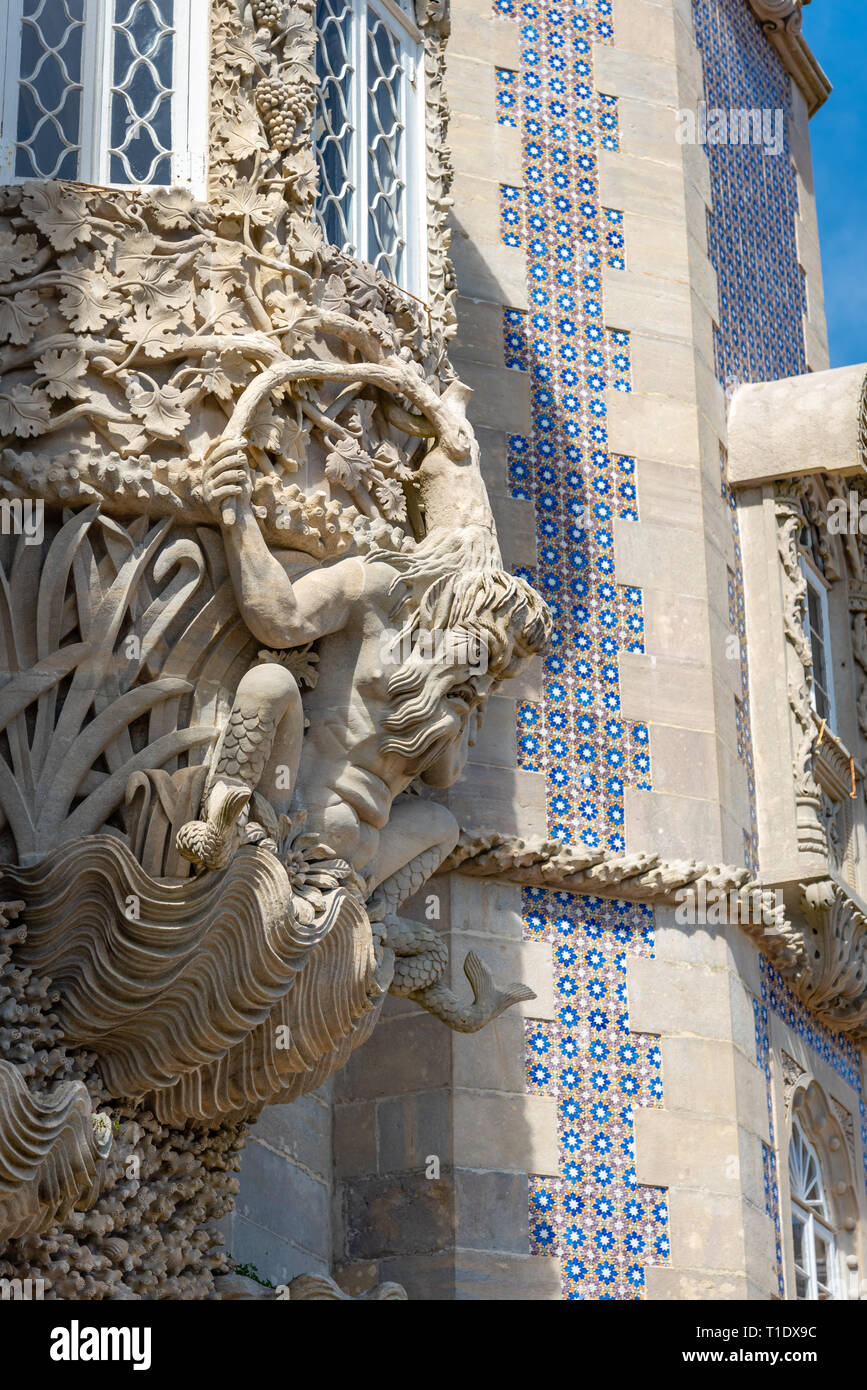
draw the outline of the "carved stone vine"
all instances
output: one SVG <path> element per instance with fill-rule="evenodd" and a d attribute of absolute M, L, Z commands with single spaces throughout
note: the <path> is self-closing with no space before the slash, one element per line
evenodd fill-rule
<path fill-rule="evenodd" d="M 785 490 L 779 487 L 775 501 L 778 552 L 781 568 L 784 631 L 788 650 L 787 675 L 788 702 L 793 724 L 793 772 L 796 803 L 798 846 L 803 852 L 826 854 L 827 846 L 820 816 L 820 790 L 814 774 L 813 757 L 816 734 L 810 698 L 812 675 L 812 657 L 805 631 L 807 585 L 799 563 L 799 536 L 806 520 L 799 490 Z"/>

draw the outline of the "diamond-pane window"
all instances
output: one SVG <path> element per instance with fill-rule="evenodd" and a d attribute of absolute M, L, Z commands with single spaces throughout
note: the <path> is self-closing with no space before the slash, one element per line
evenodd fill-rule
<path fill-rule="evenodd" d="M 203 0 L 5 0 L 5 17 L 0 22 L 5 48 L 0 106 L 0 183 L 35 179 L 67 179 L 108 186 L 185 185 L 204 196 L 207 131 L 207 65 L 197 60 L 208 46 L 208 4 Z"/>
<path fill-rule="evenodd" d="M 315 137 L 319 174 L 318 219 L 326 239 L 350 254 L 375 266 L 387 279 L 424 298 L 425 289 L 424 104 L 420 36 L 414 22 L 412 0 L 317 0 L 317 71 L 320 81 Z"/>

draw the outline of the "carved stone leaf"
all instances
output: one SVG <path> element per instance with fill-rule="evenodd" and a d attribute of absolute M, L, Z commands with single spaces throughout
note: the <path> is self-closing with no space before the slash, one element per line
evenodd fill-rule
<path fill-rule="evenodd" d="M 309 440 L 309 431 L 305 423 L 300 423 L 291 417 L 284 418 L 281 442 L 281 452 L 283 467 L 291 471 L 296 471 L 300 463 L 306 459 Z"/>
<path fill-rule="evenodd" d="M 224 353 L 219 356 L 212 351 L 203 356 L 199 370 L 199 380 L 204 390 L 223 400 L 232 399 L 236 388 L 243 388 L 253 368 L 251 363 L 239 353 Z"/>
<path fill-rule="evenodd" d="M 250 420 L 246 432 L 248 438 L 254 446 L 268 450 L 278 450 L 282 439 L 283 429 L 283 419 L 275 412 L 267 400 L 260 403 Z"/>
<path fill-rule="evenodd" d="M 314 304 L 325 312 L 345 312 L 346 293 L 343 280 L 337 275 L 332 274 L 326 279 L 318 279 L 314 284 L 312 296 Z"/>
<path fill-rule="evenodd" d="M 151 190 L 149 204 L 152 216 L 158 225 L 166 229 L 173 229 L 186 226 L 190 220 L 190 216 L 196 206 L 192 193 L 187 189 L 176 187 L 177 188 Z"/>
<path fill-rule="evenodd" d="M 308 153 L 304 152 L 293 156 L 286 162 L 286 168 L 291 173 L 294 193 L 298 199 L 303 199 L 314 194 L 317 186 L 317 168 L 314 158 Z"/>
<path fill-rule="evenodd" d="M 131 295 L 133 302 L 150 310 L 156 310 L 164 307 L 173 308 L 181 308 L 189 301 L 191 294 L 190 284 L 176 278 L 175 268 L 170 259 L 155 258 L 142 263 L 139 268 L 138 281 L 132 286 Z"/>
<path fill-rule="evenodd" d="M 406 500 L 399 481 L 393 478 L 387 478 L 376 484 L 373 494 L 388 520 L 395 521 L 402 521 L 406 519 Z"/>
<path fill-rule="evenodd" d="M 79 242 L 91 242 L 93 228 L 86 199 L 77 191 L 57 182 L 27 183 L 22 199 L 22 210 L 25 216 L 30 217 L 58 251 L 71 251 Z"/>
<path fill-rule="evenodd" d="M 153 311 L 162 308 L 182 308 L 189 300 L 191 292 L 189 283 L 178 278 L 178 261 L 172 257 L 159 257 L 152 255 L 156 239 L 148 233 L 138 233 L 125 239 L 115 247 L 112 262 L 114 270 L 128 289 L 134 303 Z"/>
<path fill-rule="evenodd" d="M 31 234 L 16 235 L 8 223 L 2 222 L 0 226 L 0 283 L 5 283 L 17 275 L 29 274 L 33 267 L 33 259 L 38 249 L 38 241 L 35 235 Z"/>
<path fill-rule="evenodd" d="M 316 330 L 318 320 L 307 301 L 296 293 L 285 294 L 281 291 L 276 291 L 270 297 L 268 303 L 274 325 L 291 331 L 299 342 L 307 341 Z"/>
<path fill-rule="evenodd" d="M 29 437 L 41 434 L 47 428 L 50 418 L 50 403 L 48 397 L 38 389 L 20 383 L 13 387 L 10 393 L 0 395 L 0 433 L 7 434 L 12 433 L 20 437 Z"/>
<path fill-rule="evenodd" d="M 251 114 L 247 117 L 229 120 L 222 124 L 221 133 L 227 152 L 232 159 L 240 161 L 268 148 L 268 144 L 260 122 L 251 109 Z"/>
<path fill-rule="evenodd" d="M 240 242 L 231 242 L 221 238 L 215 246 L 204 253 L 197 264 L 197 272 L 202 282 L 215 290 L 230 290 L 244 282 L 245 275 L 242 266 L 244 248 Z"/>
<path fill-rule="evenodd" d="M 229 299 L 223 294 L 207 290 L 197 296 L 195 301 L 196 311 L 202 323 L 208 323 L 213 331 L 228 334 L 238 331 L 248 331 L 250 326 L 245 316 L 242 303 L 236 299 Z"/>
<path fill-rule="evenodd" d="M 70 397 L 74 399 L 84 399 L 88 393 L 80 381 L 87 368 L 87 360 L 84 353 L 77 349 L 65 349 L 58 351 L 47 351 L 35 364 L 37 369 L 45 379 L 45 390 L 49 396 L 55 398 Z"/>
<path fill-rule="evenodd" d="M 371 330 L 378 340 L 387 348 L 395 347 L 398 343 L 398 334 L 392 321 L 380 309 L 375 309 L 369 313 L 368 324 Z"/>
<path fill-rule="evenodd" d="M 350 490 L 355 488 L 364 481 L 372 462 L 368 456 L 364 454 L 354 439 L 343 439 L 327 454 L 324 473 L 328 479 Z"/>
<path fill-rule="evenodd" d="M 245 181 L 240 181 L 230 188 L 221 191 L 221 202 L 225 212 L 250 219 L 255 225 L 263 227 L 274 225 L 285 211 L 285 205 L 279 194 L 263 195 L 255 184 Z"/>
<path fill-rule="evenodd" d="M 316 225 L 295 224 L 293 228 L 293 248 L 301 265 L 308 264 L 311 260 L 321 257 L 324 252 L 325 244 L 322 234 Z"/>
<path fill-rule="evenodd" d="M 241 36 L 230 35 L 226 40 L 223 56 L 227 66 L 236 68 L 244 75 L 252 75 L 256 70 L 257 66 L 267 68 L 270 61 L 269 47 L 253 33 L 248 32 Z"/>
<path fill-rule="evenodd" d="M 380 289 L 380 278 L 374 268 L 361 263 L 353 266 L 353 272 L 348 285 L 348 298 L 360 308 L 367 308 L 375 305 L 379 299 Z"/>
<path fill-rule="evenodd" d="M 99 330 L 108 322 L 122 313 L 124 308 L 123 300 L 114 292 L 113 283 L 101 267 L 91 268 L 82 264 L 75 256 L 62 256 L 58 263 L 62 273 L 62 291 L 59 303 L 60 310 L 75 331 L 87 333 Z"/>
<path fill-rule="evenodd" d="M 127 385 L 126 393 L 132 412 L 143 420 L 145 427 L 153 434 L 166 439 L 175 438 L 190 421 L 190 416 L 185 407 L 186 398 L 179 389 L 170 385 L 157 385 L 150 389 L 142 388 L 135 379 Z"/>
<path fill-rule="evenodd" d="M 33 330 L 47 315 L 47 310 L 36 290 L 26 290 L 15 295 L 13 299 L 0 300 L 0 338 L 21 345 L 28 343 L 33 335 Z"/>
<path fill-rule="evenodd" d="M 174 329 L 177 317 L 169 311 L 163 311 L 158 317 L 150 318 L 143 306 L 136 306 L 134 314 L 123 322 L 120 329 L 121 335 L 125 341 L 135 344 L 149 358 L 159 358 L 178 344 L 180 340 Z"/>

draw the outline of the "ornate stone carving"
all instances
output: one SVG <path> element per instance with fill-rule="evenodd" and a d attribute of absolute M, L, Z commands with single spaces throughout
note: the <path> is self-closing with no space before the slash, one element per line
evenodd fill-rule
<path fill-rule="evenodd" d="M 466 957 L 469 1003 L 447 987 L 444 939 L 399 912 L 457 843 L 458 826 L 446 808 L 413 794 L 421 783 L 446 788 L 459 777 L 491 693 L 543 648 L 552 624 L 544 601 L 523 581 L 504 573 L 463 388 L 446 359 L 452 288 L 445 250 L 450 164 L 444 145 L 443 47 L 449 23 L 445 4 L 421 5 L 428 87 L 428 176 L 434 302 L 430 309 L 323 242 L 313 220 L 316 170 L 309 139 L 315 99 L 313 5 L 219 0 L 212 6 L 210 198 L 200 205 L 182 190 L 112 190 L 36 182 L 0 192 L 0 497 L 45 508 L 39 537 L 0 536 L 0 862 L 23 922 L 4 936 L 16 1011 L 33 995 L 33 1047 L 7 1046 L 0 1087 L 0 1272 L 51 1271 L 51 1297 L 206 1297 L 227 1266 L 209 1222 L 229 1210 L 245 1127 L 265 1105 L 313 1090 L 371 1035 L 387 991 L 412 999 L 454 1029 L 474 1031 L 532 993 L 521 984 L 498 988 L 478 956 Z M 319 1286 L 293 1288 L 293 1298 L 341 1298 Z"/>
<path fill-rule="evenodd" d="M 750 0 L 751 8 L 779 54 L 786 69 L 794 78 L 804 97 L 811 115 L 824 103 L 831 91 L 830 83 L 802 37 L 803 8 L 812 0 Z"/>
<path fill-rule="evenodd" d="M 811 0 L 750 0 L 751 6 L 764 29 L 769 32 L 784 30 L 792 34 L 800 33 L 802 26 L 802 11 L 804 3 L 809 3 Z"/>
<path fill-rule="evenodd" d="M 826 855 L 827 846 L 820 810 L 821 793 L 814 774 L 813 761 L 816 731 L 810 698 L 812 675 L 812 657 L 805 630 L 807 584 L 800 567 L 798 541 L 806 519 L 798 490 L 778 487 L 775 505 L 779 557 L 781 566 L 784 628 L 787 646 L 787 688 L 793 735 L 793 773 L 796 804 L 798 847 L 802 852 Z"/>
<path fill-rule="evenodd" d="M 867 919 L 856 904 L 839 884 L 829 879 L 805 885 L 803 889 L 802 906 L 808 925 L 805 956 L 797 975 L 797 992 L 814 1014 L 830 1028 L 863 1036 L 867 1019 Z"/>
<path fill-rule="evenodd" d="M 784 1087 L 785 1105 L 789 1106 L 794 1088 L 800 1079 L 805 1073 L 805 1068 L 785 1051 L 781 1050 L 781 1059 Z"/>

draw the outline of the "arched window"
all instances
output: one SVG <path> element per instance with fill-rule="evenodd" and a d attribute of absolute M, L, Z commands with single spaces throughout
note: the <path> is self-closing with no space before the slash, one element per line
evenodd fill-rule
<path fill-rule="evenodd" d="M 327 240 L 355 257 L 373 264 L 386 278 L 424 299 L 426 286 L 424 91 L 421 37 L 414 20 L 411 0 L 317 0 L 317 73 L 320 81 L 315 134 L 319 178 L 318 221 Z"/>
<path fill-rule="evenodd" d="M 821 1167 L 817 1155 L 805 1136 L 799 1120 L 794 1118 L 789 1148 L 789 1172 L 795 1276 L 795 1299 L 802 1301 L 833 1300 L 839 1296 L 836 1289 L 836 1241 L 826 1197 Z"/>
<path fill-rule="evenodd" d="M 62 179 L 106 186 L 140 186 L 185 185 L 204 196 L 207 130 L 207 64 L 200 59 L 208 50 L 208 3 L 204 0 L 7 0 L 0 24 L 6 56 L 0 76 L 0 183 Z"/>

